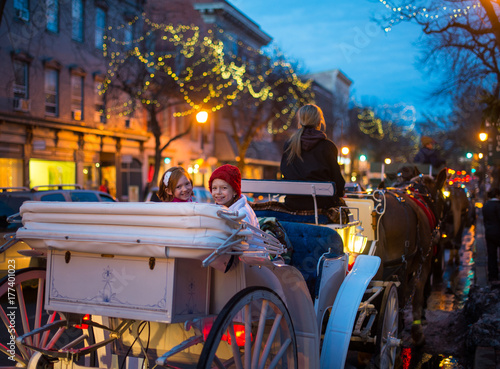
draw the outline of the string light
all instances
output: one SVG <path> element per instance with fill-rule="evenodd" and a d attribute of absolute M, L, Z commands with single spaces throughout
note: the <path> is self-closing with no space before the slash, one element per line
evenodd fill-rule
<path fill-rule="evenodd" d="M 178 87 L 187 108 L 174 113 L 175 118 L 192 114 L 202 106 L 211 106 L 213 113 L 234 102 L 243 93 L 247 93 L 256 101 L 271 101 L 283 102 L 283 106 L 268 123 L 268 132 L 277 133 L 287 129 L 291 123 L 295 106 L 313 100 L 315 95 L 310 91 L 311 81 L 302 81 L 296 74 L 291 65 L 282 59 L 268 64 L 268 68 L 256 76 L 249 70 L 252 66 L 242 58 L 224 50 L 229 49 L 221 39 L 214 39 L 212 30 L 208 30 L 208 36 L 202 37 L 198 26 L 167 25 L 154 22 L 142 13 L 142 20 L 150 29 L 142 36 L 129 42 L 121 41 L 111 34 L 128 26 L 141 23 L 138 16 L 128 23 L 114 27 L 108 27 L 108 32 L 104 40 L 103 53 L 109 60 L 106 76 L 103 82 L 103 93 L 110 88 L 112 81 L 122 76 L 121 69 L 128 63 L 142 63 L 148 72 L 141 87 L 137 86 L 132 96 L 139 99 L 143 105 L 161 106 L 158 101 L 147 97 L 152 95 L 149 90 L 157 85 L 156 79 L 169 80 Z M 263 51 L 254 49 L 235 39 L 221 29 L 215 29 L 218 34 L 241 47 L 245 46 L 246 51 L 254 54 L 253 57 L 263 57 Z M 127 99 L 119 107 L 107 108 L 107 112 L 120 110 L 120 115 L 131 115 L 135 109 L 132 99 Z M 171 46 L 176 50 L 160 51 L 153 47 L 147 52 L 142 52 L 139 44 L 154 41 L 154 46 L 161 46 L 160 41 Z M 279 70 L 284 76 L 271 83 L 266 81 L 266 77 Z M 169 64 L 183 63 L 190 64 L 176 73 Z M 273 123 L 279 120 L 286 116 L 279 128 L 274 128 Z M 289 85 L 288 89 L 282 93 L 276 93 L 281 87 Z M 194 55 L 204 55 L 195 61 Z M 197 68 L 203 69 L 203 73 L 196 73 Z M 127 46 L 127 50 L 123 52 L 123 46 Z"/>
<path fill-rule="evenodd" d="M 397 6 L 394 2 L 383 0 L 379 0 L 381 4 L 391 11 L 395 15 L 389 20 L 389 24 L 383 29 L 387 32 L 391 31 L 393 26 L 405 20 L 417 19 L 424 23 L 428 22 L 432 20 L 436 21 L 440 19 L 444 19 L 448 18 L 454 20 L 464 16 L 467 16 L 471 10 L 481 8 L 481 3 L 478 1 L 464 7 L 451 8 L 447 6 L 437 6 L 431 9 L 424 7 L 418 7 L 414 5 Z"/>

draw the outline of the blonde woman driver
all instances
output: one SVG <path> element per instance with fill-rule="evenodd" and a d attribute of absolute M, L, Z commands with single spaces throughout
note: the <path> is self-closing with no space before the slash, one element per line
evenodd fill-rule
<path fill-rule="evenodd" d="M 344 194 L 345 181 L 341 173 L 340 167 L 337 161 L 338 150 L 335 144 L 325 135 L 325 121 L 322 110 L 317 106 L 310 103 L 300 108 L 297 113 L 299 128 L 285 144 L 280 169 L 285 180 L 319 181 L 328 182 L 335 182 L 336 188 L 336 194 L 331 197 L 318 197 L 317 202 L 319 208 L 325 209 L 337 206 L 342 204 L 339 198 Z M 287 195 L 285 199 L 285 205 L 292 210 L 314 210 L 314 203 L 311 196 L 299 196 Z"/>

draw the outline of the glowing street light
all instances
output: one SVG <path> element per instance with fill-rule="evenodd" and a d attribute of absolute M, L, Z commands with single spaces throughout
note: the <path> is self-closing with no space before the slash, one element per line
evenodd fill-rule
<path fill-rule="evenodd" d="M 346 146 L 345 146 L 341 148 L 341 152 L 344 156 L 345 155 L 349 154 L 349 150 L 350 151 L 348 147 Z"/>
<path fill-rule="evenodd" d="M 207 122 L 208 118 L 208 112 L 204 111 L 201 111 L 196 114 L 196 120 L 197 122 L 202 124 Z"/>
<path fill-rule="evenodd" d="M 486 132 L 485 123 L 486 122 L 482 121 L 480 130 L 479 137 L 480 141 L 483 142 L 487 140 L 488 138 L 488 134 Z"/>
<path fill-rule="evenodd" d="M 388 165 L 391 164 L 392 160 L 389 158 L 385 158 L 384 161 L 384 163 Z"/>

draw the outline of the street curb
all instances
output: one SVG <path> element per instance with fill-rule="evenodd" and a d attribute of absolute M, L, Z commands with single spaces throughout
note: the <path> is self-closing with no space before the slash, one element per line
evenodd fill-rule
<path fill-rule="evenodd" d="M 475 285 L 478 287 L 484 287 L 488 286 L 487 269 L 487 250 L 485 238 L 485 234 L 482 211 L 482 208 L 476 208 L 476 221 L 475 228 L 476 226 L 475 239 Z M 484 347 L 478 346 L 475 351 L 473 369 L 500 369 L 500 352 L 493 347 Z"/>
<path fill-rule="evenodd" d="M 475 352 L 474 363 L 474 369 L 495 369 L 499 367 L 496 364 L 496 350 L 492 347 L 477 347 Z"/>
<path fill-rule="evenodd" d="M 476 221 L 475 228 L 476 226 L 475 245 L 475 285 L 478 287 L 484 287 L 488 286 L 487 269 L 487 250 L 485 238 L 485 233 L 483 220 L 482 209 L 480 208 L 476 208 Z"/>

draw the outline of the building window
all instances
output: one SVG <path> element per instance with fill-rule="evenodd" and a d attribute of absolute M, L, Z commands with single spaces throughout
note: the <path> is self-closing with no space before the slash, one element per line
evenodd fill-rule
<path fill-rule="evenodd" d="M 96 81 L 94 82 L 95 86 L 95 121 L 98 122 L 102 123 L 106 123 L 105 99 L 105 96 L 103 92 L 103 85 L 102 81 Z"/>
<path fill-rule="evenodd" d="M 71 101 L 72 119 L 77 121 L 83 120 L 83 76 L 79 75 L 71 75 Z"/>
<path fill-rule="evenodd" d="M 46 0 L 46 29 L 51 32 L 58 33 L 59 31 L 59 0 Z"/>
<path fill-rule="evenodd" d="M 29 6 L 29 0 L 14 0 L 14 9 L 16 17 L 25 21 L 29 21 L 30 17 Z"/>
<path fill-rule="evenodd" d="M 106 13 L 104 9 L 97 7 L 96 10 L 95 32 L 95 47 L 100 50 L 102 50 L 106 24 Z"/>
<path fill-rule="evenodd" d="M 45 69 L 45 111 L 46 115 L 54 116 L 58 116 L 58 94 L 59 72 L 54 69 Z"/>
<path fill-rule="evenodd" d="M 14 74 L 14 85 L 13 87 L 14 97 L 20 99 L 28 99 L 29 95 L 28 96 L 29 87 L 28 80 L 29 82 L 28 71 L 28 63 L 24 61 L 18 60 L 13 60 Z"/>
<path fill-rule="evenodd" d="M 76 41 L 83 42 L 83 31 L 84 19 L 83 4 L 83 0 L 72 0 L 72 39 Z"/>

